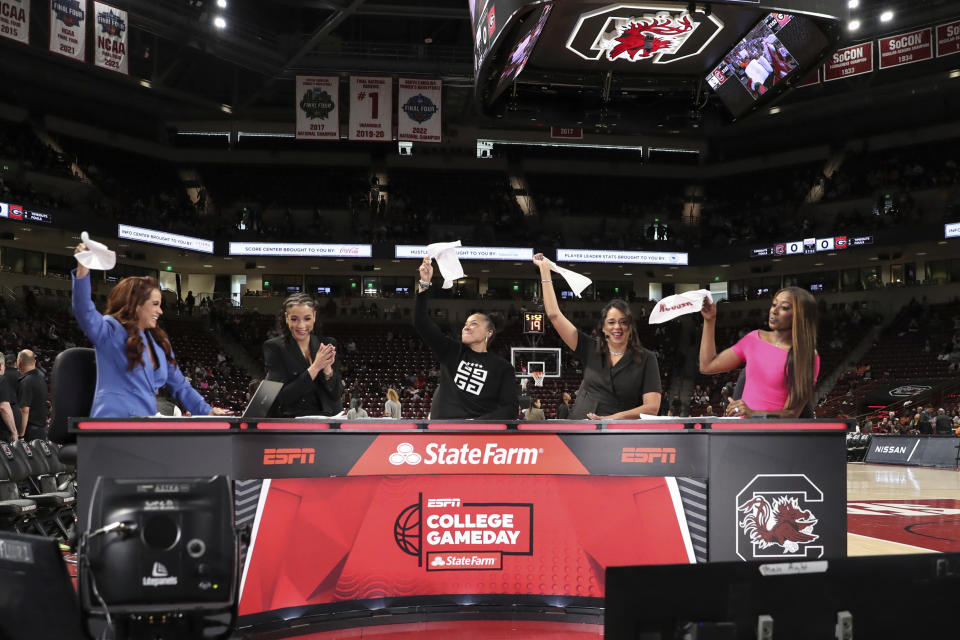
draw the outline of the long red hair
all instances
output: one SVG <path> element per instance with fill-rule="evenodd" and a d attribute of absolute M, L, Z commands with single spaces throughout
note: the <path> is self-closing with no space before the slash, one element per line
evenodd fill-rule
<path fill-rule="evenodd" d="M 160 289 L 157 280 L 151 277 L 128 277 L 120 281 L 110 293 L 107 302 L 106 314 L 112 316 L 120 322 L 127 331 L 126 352 L 128 359 L 128 371 L 144 364 L 143 355 L 145 344 L 139 333 L 137 308 L 149 301 L 153 291 Z M 166 333 L 158 327 L 145 330 L 150 333 L 154 340 L 163 350 L 168 361 L 176 366 L 170 342 Z"/>

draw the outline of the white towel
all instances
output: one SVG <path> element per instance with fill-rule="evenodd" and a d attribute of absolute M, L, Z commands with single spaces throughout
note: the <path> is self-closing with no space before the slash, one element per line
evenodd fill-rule
<path fill-rule="evenodd" d="M 659 324 L 686 314 L 699 312 L 702 308 L 705 299 L 713 302 L 710 291 L 703 289 L 674 295 L 664 298 L 657 302 L 649 317 L 649 324 Z"/>
<path fill-rule="evenodd" d="M 461 278 L 466 277 L 456 253 L 456 247 L 462 246 L 459 240 L 454 242 L 436 243 L 431 244 L 426 247 L 428 257 L 436 260 L 440 272 L 444 279 L 442 288 L 447 289 L 452 288 L 454 281 Z"/>
<path fill-rule="evenodd" d="M 88 232 L 83 231 L 81 235 L 81 240 L 87 246 L 87 251 L 76 253 L 75 257 L 80 264 L 90 269 L 107 271 L 113 268 L 116 262 L 116 253 L 103 244 L 90 239 Z"/>
<path fill-rule="evenodd" d="M 551 271 L 559 274 L 564 278 L 576 297 L 581 297 L 581 292 L 592 284 L 592 280 L 585 276 L 565 268 L 560 267 L 548 259 L 544 258 L 548 263 Z"/>

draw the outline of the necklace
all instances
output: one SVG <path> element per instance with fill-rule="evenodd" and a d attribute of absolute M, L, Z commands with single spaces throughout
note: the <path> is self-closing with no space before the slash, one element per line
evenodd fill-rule
<path fill-rule="evenodd" d="M 616 356 L 617 357 L 625 355 L 626 351 L 620 352 L 618 352 L 611 350 L 610 353 L 612 356 Z"/>

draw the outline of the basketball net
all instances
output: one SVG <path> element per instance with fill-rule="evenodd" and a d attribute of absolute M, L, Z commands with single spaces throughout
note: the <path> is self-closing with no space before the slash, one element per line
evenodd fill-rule
<path fill-rule="evenodd" d="M 530 374 L 534 381 L 534 385 L 537 387 L 542 387 L 545 378 L 545 374 L 544 370 L 539 372 L 531 372 Z"/>

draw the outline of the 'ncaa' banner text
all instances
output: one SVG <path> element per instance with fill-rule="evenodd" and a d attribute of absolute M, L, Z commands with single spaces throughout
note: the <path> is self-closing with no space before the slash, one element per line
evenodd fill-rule
<path fill-rule="evenodd" d="M 30 0 L 0 0 L 0 36 L 29 45 Z"/>
<path fill-rule="evenodd" d="M 95 37 L 95 66 L 125 74 L 129 74 L 129 59 L 127 54 L 128 44 L 128 15 L 126 11 L 118 9 L 101 2 L 94 1 L 95 19 L 94 29 Z"/>
<path fill-rule="evenodd" d="M 392 142 L 392 106 L 393 102 L 392 77 L 350 77 L 349 140 L 364 140 L 384 142 Z"/>
<path fill-rule="evenodd" d="M 296 139 L 310 139 L 339 140 L 339 76 L 296 76 L 295 106 L 296 112 Z"/>
<path fill-rule="evenodd" d="M 80 62 L 84 62 L 86 46 L 85 39 L 87 20 L 87 0 L 50 0 L 50 34 L 49 51 L 67 57 Z"/>
<path fill-rule="evenodd" d="M 442 115 L 441 92 L 442 84 L 440 80 L 400 78 L 398 85 L 398 141 L 405 141 L 438 143 L 442 141 Z"/>

